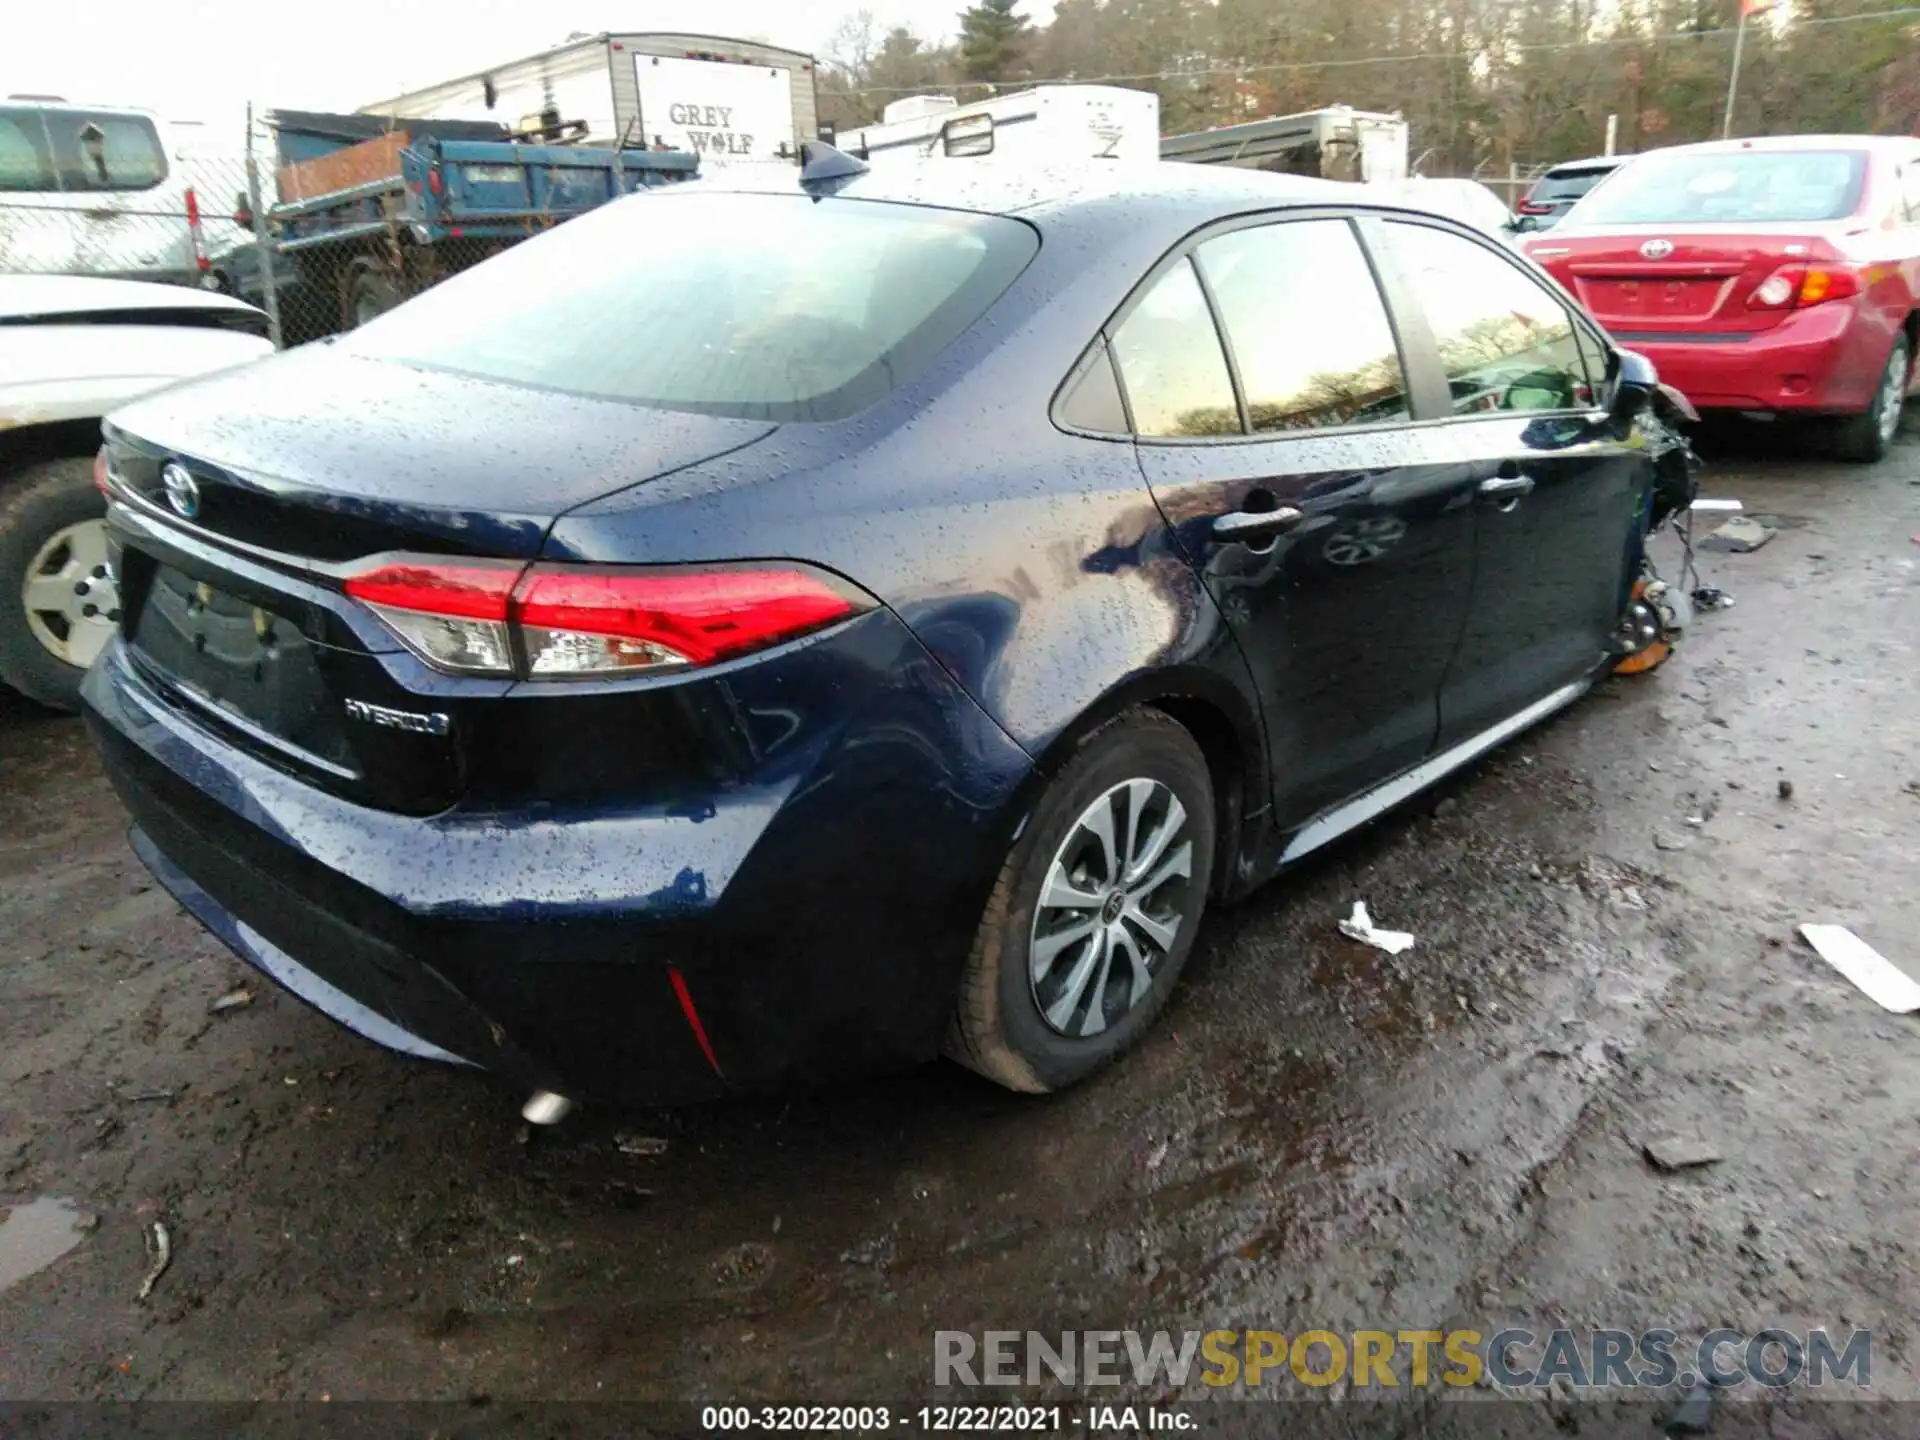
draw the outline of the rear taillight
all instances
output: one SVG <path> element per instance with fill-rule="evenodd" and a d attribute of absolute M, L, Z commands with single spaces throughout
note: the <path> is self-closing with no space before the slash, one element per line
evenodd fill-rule
<path fill-rule="evenodd" d="M 1818 304 L 1826 301 L 1854 296 L 1861 292 L 1858 272 L 1843 266 L 1832 267 L 1794 263 L 1779 267 L 1755 288 L 1748 300 L 1748 307 L 1754 309 L 1781 310 Z"/>
<path fill-rule="evenodd" d="M 1537 216 L 1550 214 L 1552 209 L 1551 205 L 1529 199 L 1520 201 L 1516 208 L 1517 213 L 1524 215 Z"/>
<path fill-rule="evenodd" d="M 456 673 L 542 679 L 681 669 L 713 664 L 782 643 L 873 608 L 874 602 L 852 586 L 809 567 L 790 563 L 745 564 L 708 568 L 654 567 L 592 567 L 391 556 L 348 578 L 346 593 L 367 604 L 406 646 L 436 668 Z"/>

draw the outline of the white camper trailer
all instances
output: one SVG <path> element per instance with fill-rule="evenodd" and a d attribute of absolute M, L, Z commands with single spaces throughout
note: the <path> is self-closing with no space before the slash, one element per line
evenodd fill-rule
<path fill-rule="evenodd" d="M 1397 182 L 1408 178 L 1408 125 L 1400 115 L 1361 111 L 1339 105 L 1299 114 L 1275 117 L 1165 138 L 1159 145 L 1159 157 L 1172 161 L 1213 164 L 1350 181 Z"/>
<path fill-rule="evenodd" d="M 688 34 L 596 34 L 546 52 L 361 107 L 361 113 L 425 119 L 494 121 L 527 138 L 556 143 L 686 150 L 699 154 L 702 169 L 746 161 L 789 160 L 797 156 L 799 142 L 817 135 L 813 61 L 807 54 L 753 42 Z"/>
<path fill-rule="evenodd" d="M 1151 92 L 1096 85 L 1049 85 L 965 105 L 946 95 L 914 96 L 888 104 L 880 123 L 841 132 L 836 142 L 843 151 L 874 163 L 905 159 L 1009 157 L 1031 162 L 1080 160 L 1153 160 L 1159 157 L 1159 98 Z"/>

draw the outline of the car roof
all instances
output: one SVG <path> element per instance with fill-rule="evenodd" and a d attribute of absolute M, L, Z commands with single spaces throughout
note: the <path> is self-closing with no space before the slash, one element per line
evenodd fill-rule
<path fill-rule="evenodd" d="M 68 275 L 0 274 L 0 320 L 38 318 L 54 315 L 131 310 L 228 310 L 258 314 L 256 307 L 217 292 L 149 282 Z"/>
<path fill-rule="evenodd" d="M 1753 151 L 1794 152 L 1845 150 L 1911 150 L 1916 144 L 1914 137 L 1853 134 L 1809 134 L 1764 136 L 1708 141 L 1668 147 L 1654 153 L 1676 153 L 1735 154 Z"/>
<path fill-rule="evenodd" d="M 1634 157 L 1623 155 L 1593 157 L 1556 163 L 1544 172 L 1541 178 L 1550 178 L 1572 173 L 1581 173 L 1591 171 L 1603 171 L 1617 168 L 1627 160 Z"/>
<path fill-rule="evenodd" d="M 1293 207 L 1336 206 L 1394 210 L 1461 222 L 1444 207 L 1423 204 L 1403 191 L 1390 198 L 1370 185 L 1180 161 L 1092 161 L 1031 165 L 1018 162 L 939 158 L 874 166 L 870 171 L 817 187 L 814 193 L 1018 217 L 1052 228 L 1123 222 L 1128 228 L 1155 234 L 1166 245 L 1208 222 L 1238 214 Z M 756 166 L 680 184 L 652 193 L 661 197 L 717 190 L 751 193 L 804 194 L 794 168 Z"/>

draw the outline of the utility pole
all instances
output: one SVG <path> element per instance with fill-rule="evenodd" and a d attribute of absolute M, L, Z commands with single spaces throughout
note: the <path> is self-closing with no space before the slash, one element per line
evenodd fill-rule
<path fill-rule="evenodd" d="M 1750 16 L 1770 8 L 1771 0 L 1740 0 L 1740 14 L 1730 72 L 1726 103 L 1723 119 L 1722 139 L 1731 138 L 1738 83 L 1744 48 L 1744 38 Z"/>

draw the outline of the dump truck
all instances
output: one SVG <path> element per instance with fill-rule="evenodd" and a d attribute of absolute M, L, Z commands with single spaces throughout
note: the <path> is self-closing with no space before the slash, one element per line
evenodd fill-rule
<path fill-rule="evenodd" d="M 576 38 L 555 49 L 363 106 L 362 113 L 404 119 L 493 121 L 529 138 L 621 148 L 631 147 L 690 151 L 710 165 L 796 159 L 801 140 L 819 138 L 814 63 L 811 55 L 758 42 L 678 33 L 604 33 Z"/>
<path fill-rule="evenodd" d="M 517 241 L 626 194 L 688 178 L 698 170 L 698 156 L 684 151 L 607 148 L 580 144 L 529 143 L 498 122 L 282 111 L 267 117 L 276 137 L 278 202 L 267 212 L 266 241 L 277 265 L 289 261 L 321 331 L 353 328 L 450 273 L 469 267 Z"/>
<path fill-rule="evenodd" d="M 1227 165 L 1243 168 L 1356 182 L 1396 182 L 1408 178 L 1409 130 L 1402 116 L 1336 105 L 1298 114 L 1274 117 L 1162 138 L 1159 153 L 1163 160 Z"/>

